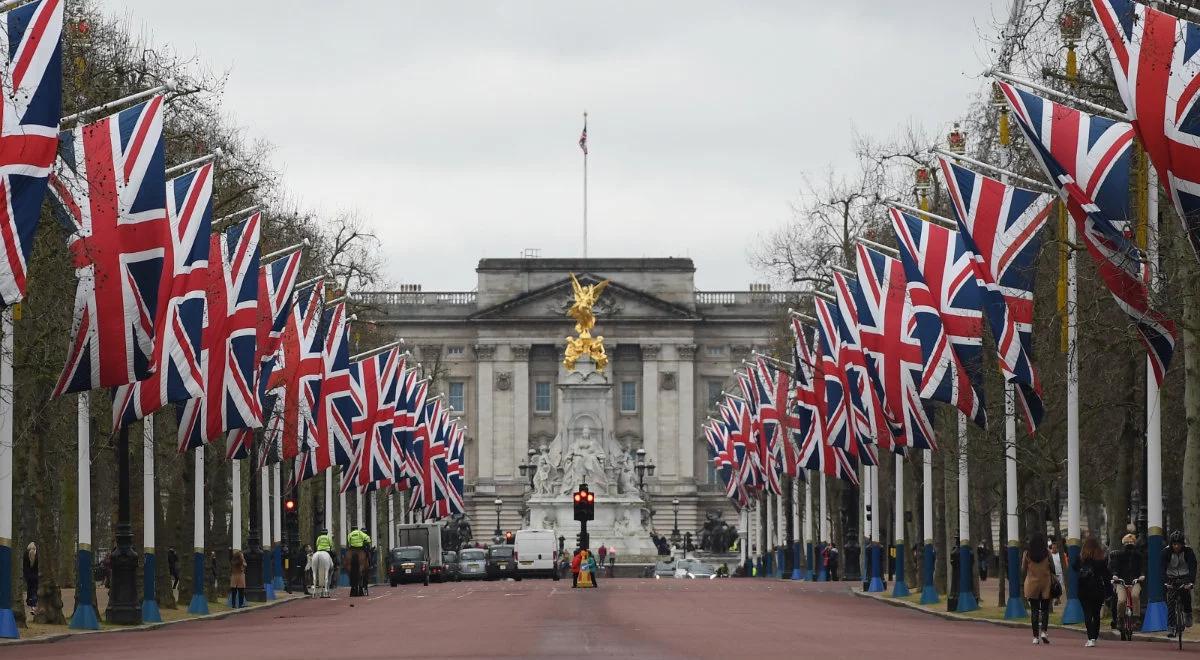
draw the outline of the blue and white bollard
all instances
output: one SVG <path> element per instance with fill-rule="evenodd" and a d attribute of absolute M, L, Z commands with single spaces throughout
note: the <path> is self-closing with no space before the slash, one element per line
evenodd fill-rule
<path fill-rule="evenodd" d="M 1147 556 L 1149 557 L 1145 592 L 1146 606 L 1143 622 L 1142 632 L 1160 632 L 1168 629 L 1168 613 L 1164 597 L 1164 579 L 1161 562 L 1154 559 L 1161 557 L 1165 546 L 1165 542 L 1161 529 L 1152 528 L 1147 538 Z"/>
<path fill-rule="evenodd" d="M 895 546 L 896 555 L 895 564 L 894 580 L 892 597 L 906 597 L 910 595 L 905 578 L 905 546 L 902 540 L 897 539 Z"/>
<path fill-rule="evenodd" d="M 936 554 L 932 541 L 927 541 L 924 545 L 922 557 L 922 589 L 920 601 L 921 604 L 937 604 L 940 600 L 939 595 L 934 584 L 934 578 Z"/>
<path fill-rule="evenodd" d="M 971 565 L 971 553 L 970 544 L 965 539 L 959 549 L 959 592 L 956 612 L 969 612 L 978 609 L 978 604 L 973 592 L 973 579 Z"/>

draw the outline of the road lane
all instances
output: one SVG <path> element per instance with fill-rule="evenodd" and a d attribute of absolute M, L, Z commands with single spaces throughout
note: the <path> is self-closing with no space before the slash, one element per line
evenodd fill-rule
<path fill-rule="evenodd" d="M 569 583 L 536 580 L 374 588 L 368 598 L 347 599 L 343 588 L 336 599 L 303 601 L 219 620 L 188 622 L 156 630 L 87 635 L 47 644 L 0 647 L 0 658 L 109 658 L 202 659 L 335 657 L 341 660 L 352 658 L 511 657 L 715 658 L 728 659 L 790 657 L 857 658 L 885 653 L 889 659 L 966 657 L 972 660 L 1020 657 L 1084 658 L 1179 657 L 1173 644 L 1101 642 L 1099 647 L 1085 650 L 1081 634 L 1052 630 L 1050 647 L 1031 647 L 1028 631 L 972 622 L 953 622 L 849 595 L 848 584 L 815 584 L 765 580 L 616 580 L 602 580 L 599 590 L 571 590 Z"/>

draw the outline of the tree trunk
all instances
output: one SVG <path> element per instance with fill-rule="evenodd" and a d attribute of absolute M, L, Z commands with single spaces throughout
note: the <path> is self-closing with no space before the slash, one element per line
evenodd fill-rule
<path fill-rule="evenodd" d="M 943 509 L 944 513 L 943 524 L 944 533 L 942 559 L 942 567 L 944 571 L 944 582 L 947 595 L 958 586 L 949 583 L 953 574 L 951 560 L 958 537 L 958 468 L 957 439 L 956 434 L 943 434 L 941 453 L 943 468 Z M 949 416 L 953 418 L 957 413 L 952 411 Z"/>
<path fill-rule="evenodd" d="M 194 572 L 193 564 L 194 542 L 194 513 L 191 506 L 185 506 L 183 501 L 192 502 L 195 485 L 194 474 L 194 458 L 189 452 L 180 455 L 180 484 L 178 528 L 180 532 L 177 538 L 177 547 L 179 562 L 179 578 L 178 601 L 184 604 L 190 604 L 193 594 L 198 591 L 202 592 L 204 586 L 194 584 L 193 576 Z"/>
<path fill-rule="evenodd" d="M 58 584 L 59 558 L 62 552 L 61 535 L 56 514 L 61 499 L 58 495 L 60 480 L 48 478 L 38 481 L 33 494 L 38 521 L 39 542 L 39 583 L 38 606 L 34 621 L 38 623 L 65 624 L 61 591 Z M 45 475 L 53 474 L 47 443 L 54 442 L 48 434 L 38 434 L 35 446 L 35 458 L 39 473 Z"/>
<path fill-rule="evenodd" d="M 1186 417 L 1186 438 L 1182 474 L 1182 498 L 1184 531 L 1188 539 L 1200 538 L 1200 311 L 1195 297 L 1194 286 L 1189 286 L 1183 298 L 1184 314 L 1180 328 L 1182 332 L 1184 347 L 1183 353 L 1185 372 L 1184 405 Z M 1189 277 L 1189 282 L 1195 282 L 1195 278 Z"/>

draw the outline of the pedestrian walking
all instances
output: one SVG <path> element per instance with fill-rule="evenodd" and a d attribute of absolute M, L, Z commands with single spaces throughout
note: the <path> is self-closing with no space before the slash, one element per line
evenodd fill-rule
<path fill-rule="evenodd" d="M 987 549 L 982 542 L 977 547 L 976 552 L 976 556 L 979 578 L 981 582 L 987 580 L 988 574 L 988 565 L 990 557 Z"/>
<path fill-rule="evenodd" d="M 1055 575 L 1044 533 L 1035 532 L 1030 538 L 1022 558 L 1022 571 L 1025 575 L 1023 587 L 1023 595 L 1028 601 L 1030 618 L 1033 634 L 1033 644 L 1050 643 L 1047 635 L 1050 605 Z"/>
<path fill-rule="evenodd" d="M 215 551 L 210 551 L 208 555 L 208 563 L 209 565 L 208 574 L 211 580 L 211 589 L 210 593 L 215 596 L 220 593 L 220 580 L 218 575 L 217 556 Z"/>
<path fill-rule="evenodd" d="M 1094 647 L 1099 635 L 1101 609 L 1110 588 L 1112 576 L 1107 563 L 1105 551 L 1096 538 L 1089 536 L 1084 542 L 1080 556 L 1069 566 L 1076 573 L 1078 596 L 1083 609 L 1087 639 L 1085 646 Z"/>
<path fill-rule="evenodd" d="M 839 552 L 835 545 L 831 542 L 826 549 L 828 563 L 829 581 L 838 581 L 839 579 L 838 574 Z"/>
<path fill-rule="evenodd" d="M 600 566 L 604 564 L 607 554 L 607 549 L 602 543 L 597 550 L 596 553 L 598 556 Z"/>
<path fill-rule="evenodd" d="M 172 580 L 172 589 L 177 591 L 179 582 L 179 577 L 178 556 L 174 547 L 169 547 L 167 554 L 168 569 Z"/>
<path fill-rule="evenodd" d="M 589 571 L 593 587 L 598 589 L 598 572 L 599 574 L 598 566 L 595 555 L 591 553 L 586 553 L 587 570 Z"/>
<path fill-rule="evenodd" d="M 230 560 L 230 580 L 231 602 L 233 608 L 240 608 L 245 606 L 245 598 L 246 578 L 245 574 L 246 566 L 246 561 L 241 550 L 235 549 Z"/>
<path fill-rule="evenodd" d="M 572 588 L 577 588 L 579 575 L 581 568 L 581 564 L 583 560 L 583 550 L 578 548 L 572 557 L 571 563 L 572 583 Z"/>
<path fill-rule="evenodd" d="M 22 571 L 26 587 L 26 605 L 32 609 L 36 609 L 38 598 L 39 579 L 38 556 L 36 543 L 30 542 L 22 556 Z"/>

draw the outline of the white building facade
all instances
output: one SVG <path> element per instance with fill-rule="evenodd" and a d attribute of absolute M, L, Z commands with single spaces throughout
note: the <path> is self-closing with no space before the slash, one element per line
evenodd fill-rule
<path fill-rule="evenodd" d="M 653 524 L 659 533 L 669 534 L 675 525 L 672 500 L 679 499 L 678 530 L 696 533 L 708 510 L 721 509 L 730 523 L 737 523 L 713 472 L 701 427 L 721 393 L 734 387 L 733 372 L 755 349 L 764 350 L 787 305 L 787 295 L 756 287 L 746 291 L 697 291 L 694 286 L 695 264 L 688 258 L 603 258 L 599 259 L 482 259 L 478 265 L 478 287 L 471 292 L 426 292 L 412 286 L 403 291 L 359 294 L 372 311 L 358 315 L 404 339 L 409 350 L 438 381 L 436 385 L 466 422 L 467 506 L 477 535 L 496 526 L 495 499 L 502 499 L 500 527 L 507 530 L 519 528 L 530 489 L 518 466 L 529 460 L 529 449 L 542 450 L 552 442 L 558 427 L 557 386 L 565 375 L 561 366 L 566 337 L 574 333 L 573 321 L 564 314 L 572 301 L 571 273 L 585 283 L 611 280 L 595 308 L 597 320 L 593 335 L 604 336 L 613 388 L 614 430 L 622 450 L 632 453 L 643 447 L 656 472 L 645 480 L 645 489 L 655 513 Z"/>

